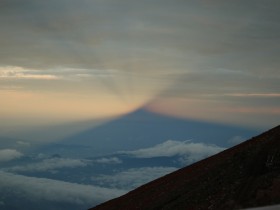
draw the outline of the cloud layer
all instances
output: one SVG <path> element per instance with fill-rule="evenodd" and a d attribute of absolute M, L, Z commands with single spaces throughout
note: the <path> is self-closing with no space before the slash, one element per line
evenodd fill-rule
<path fill-rule="evenodd" d="M 0 186 L 2 191 L 8 190 L 16 195 L 22 196 L 26 199 L 28 199 L 31 201 L 35 199 L 38 200 L 56 202 L 63 202 L 76 204 L 87 205 L 90 207 L 97 204 L 121 195 L 127 191 L 98 187 L 94 186 L 71 183 L 49 179 L 44 178 L 40 178 L 30 177 L 3 172 L 0 171 Z"/>
<path fill-rule="evenodd" d="M 23 156 L 24 155 L 20 152 L 16 150 L 12 149 L 4 149 L 0 150 L 0 162 L 4 162 L 19 158 Z"/>
<path fill-rule="evenodd" d="M 188 140 L 189 141 L 181 141 L 169 140 L 162 143 L 149 148 L 141 149 L 133 151 L 125 151 L 120 153 L 131 155 L 135 157 L 141 158 L 164 157 L 181 156 L 180 160 L 188 164 L 192 163 L 207 157 L 215 154 L 224 150 L 226 148 L 219 147 L 215 145 L 210 145 L 202 143 L 195 143 Z"/>
<path fill-rule="evenodd" d="M 31 163 L 26 165 L 20 166 L 15 166 L 8 169 L 10 171 L 25 172 L 23 171 L 30 172 L 39 172 L 55 170 L 55 169 L 68 168 L 83 167 L 87 166 L 87 165 L 86 161 L 81 160 L 77 159 L 63 158 L 53 158 L 49 159 L 45 159 L 40 162 L 36 163 Z"/>

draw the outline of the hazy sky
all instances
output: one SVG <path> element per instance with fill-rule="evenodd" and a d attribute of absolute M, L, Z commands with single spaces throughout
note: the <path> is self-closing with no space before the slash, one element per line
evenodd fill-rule
<path fill-rule="evenodd" d="M 6 130 L 28 126 L 87 120 L 127 113 L 138 108 L 144 107 L 148 110 L 174 116 L 241 125 L 267 128 L 279 124 L 280 116 L 280 76 L 279 72 L 280 62 L 280 2 L 276 0 L 167 0 L 33 0 L 0 0 L 0 130 Z"/>

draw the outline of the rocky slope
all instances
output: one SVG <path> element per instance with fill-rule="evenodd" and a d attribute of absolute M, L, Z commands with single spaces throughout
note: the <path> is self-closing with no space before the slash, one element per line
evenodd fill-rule
<path fill-rule="evenodd" d="M 237 209 L 260 206 L 280 204 L 280 125 L 266 132 L 243 143 L 222 152 L 218 154 L 172 173 L 140 187 L 123 196 L 104 203 L 93 208 L 90 210 L 155 210 L 159 209 L 163 210 L 198 209 Z"/>

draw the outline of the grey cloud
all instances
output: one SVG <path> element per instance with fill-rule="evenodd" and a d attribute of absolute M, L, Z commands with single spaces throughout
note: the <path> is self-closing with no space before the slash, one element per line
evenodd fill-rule
<path fill-rule="evenodd" d="M 2 162 L 11 161 L 11 160 L 19 158 L 23 156 L 24 155 L 20 152 L 14 149 L 1 149 L 0 152 L 0 162 Z"/>
<path fill-rule="evenodd" d="M 21 141 L 17 141 L 16 144 L 23 147 L 27 147 L 31 146 L 31 143 L 29 142 Z"/>
<path fill-rule="evenodd" d="M 261 1 L 235 1 L 226 3 L 216 0 L 211 5 L 205 1 L 187 1 L 176 0 L 171 3 L 167 1 L 129 1 L 125 0 L 113 1 L 109 0 L 103 1 L 77 1 L 41 1 L 29 0 L 24 2 L 17 0 L 10 1 L 4 0 L 1 8 L 0 23 L 4 32 L 0 35 L 3 42 L 0 63 L 4 65 L 17 66 L 26 66 L 34 68 L 71 67 L 76 68 L 99 69 L 118 68 L 126 72 L 141 71 L 163 73 L 167 68 L 171 74 L 179 70 L 186 72 L 198 72 L 199 82 L 198 88 L 205 78 L 211 78 L 215 75 L 210 73 L 218 68 L 233 69 L 243 72 L 249 72 L 253 75 L 277 74 L 279 63 L 279 48 L 274 44 L 279 42 L 277 35 L 280 31 L 278 10 L 280 6 L 279 2 L 271 0 L 265 2 Z M 246 77 L 239 82 L 244 87 L 252 88 L 260 84 L 271 84 L 269 79 L 248 78 Z M 223 83 L 223 73 L 215 79 Z M 208 80 L 207 87 L 216 86 Z M 234 81 L 243 77 L 234 77 Z M 86 75 L 94 74 L 94 70 Z M 188 79 L 183 83 L 188 84 Z M 271 86 L 266 89 L 276 88 Z M 209 73 L 204 71 L 209 69 Z M 261 73 L 265 69 L 265 73 Z"/>
<path fill-rule="evenodd" d="M 241 143 L 246 140 L 244 137 L 240 136 L 233 136 L 232 138 L 228 140 L 228 143 L 232 145 L 236 145 L 240 143 Z"/>
<path fill-rule="evenodd" d="M 278 88 L 279 78 L 277 74 L 255 74 L 252 72 L 247 72 L 236 69 L 212 68 L 199 71 L 193 71 L 181 74 L 176 77 L 180 78 L 161 95 L 164 97 L 176 96 L 183 97 L 188 97 L 221 100 L 232 102 L 234 101 L 252 105 L 268 104 L 275 105 L 279 104 L 279 95 L 280 89 Z M 271 96 L 264 101 L 262 98 L 261 94 L 265 95 L 266 94 Z M 242 100 L 237 97 L 242 97 L 242 94 L 247 97 L 243 97 Z"/>
<path fill-rule="evenodd" d="M 104 164 L 118 164 L 122 163 L 122 160 L 116 157 L 111 157 L 107 158 L 100 158 L 96 160 L 94 160 L 94 162 Z"/>
<path fill-rule="evenodd" d="M 67 168 L 84 167 L 87 165 L 86 161 L 77 159 L 61 158 L 53 158 L 49 159 L 44 159 L 40 162 L 36 163 L 32 163 L 22 166 L 14 166 L 7 169 L 9 171 L 27 171 L 31 172 L 36 171 L 48 171 L 63 168 Z"/>
<path fill-rule="evenodd" d="M 6 0 L 2 3 L 1 24 L 5 32 L 2 39 L 8 44 L 4 44 L 6 52 L 1 62 L 7 63 L 13 61 L 12 65 L 21 62 L 23 66 L 24 58 L 33 56 L 33 65 L 87 65 L 91 67 L 105 61 L 104 57 L 111 58 L 141 57 L 147 59 L 153 57 L 155 62 L 159 61 L 163 62 L 167 59 L 175 65 L 178 55 L 182 55 L 186 59 L 194 53 L 207 54 L 254 50 L 258 49 L 264 51 L 260 55 L 254 54 L 252 58 L 266 59 L 262 55 L 275 49 L 274 42 L 280 32 L 279 27 L 277 9 L 280 5 L 277 1 L 249 1 L 245 4 L 242 0 L 225 4 L 219 0 L 211 5 L 204 1 L 184 1 L 178 0 L 171 3 L 167 1 L 129 1 L 125 0 L 113 1 L 79 1 L 78 5 L 76 1 L 49 1 L 47 2 L 30 0 L 23 3 L 19 0 L 10 2 Z M 167 49 L 176 53 L 170 58 L 170 54 L 163 55 Z M 13 59 L 5 56 L 10 53 L 14 53 Z M 231 60 L 236 55 L 230 55 Z M 224 60 L 222 56 L 218 61 Z M 25 54 L 21 49 L 26 49 Z"/>
<path fill-rule="evenodd" d="M 49 1 L 47 4 L 42 1 L 27 1 L 23 2 L 14 0 L 12 4 L 5 0 L 2 4 L 6 5 L 3 10 L 7 11 L 2 13 L 1 24 L 5 33 L 2 34 L 1 40 L 4 41 L 3 49 L 6 53 L 2 55 L 7 59 L 7 62 L 13 62 L 13 65 L 38 66 L 42 68 L 50 63 L 50 66 L 60 66 L 64 64 L 72 65 L 72 62 L 77 63 L 76 61 L 82 63 L 87 60 L 87 54 L 93 54 L 89 52 L 86 45 L 83 46 L 83 30 L 89 28 L 83 17 L 89 15 L 88 20 L 91 24 L 96 20 L 95 15 L 86 14 L 86 6 L 82 3 L 76 6 L 75 1 L 68 2 L 64 1 Z M 95 37 L 94 32 L 88 34 L 88 36 Z M 25 60 L 32 57 L 32 62 L 30 59 L 27 64 Z M 11 58 L 12 54 L 14 54 L 14 58 Z M 82 26 L 82 29 L 81 29 L 77 26 Z M 85 49 L 81 49 L 82 45 Z M 96 7 L 90 7 L 93 9 Z"/>
<path fill-rule="evenodd" d="M 32 200 L 36 199 L 45 201 L 49 201 L 64 202 L 76 204 L 86 204 L 90 206 L 94 205 L 119 196 L 125 193 L 126 191 L 115 189 L 111 189 L 94 186 L 78 184 L 42 178 L 29 177 L 25 176 L 12 174 L 10 173 L 0 172 L 0 182 L 1 190 L 9 190 L 10 193 L 13 192 L 18 195 L 21 195 L 25 197 L 25 199 Z"/>

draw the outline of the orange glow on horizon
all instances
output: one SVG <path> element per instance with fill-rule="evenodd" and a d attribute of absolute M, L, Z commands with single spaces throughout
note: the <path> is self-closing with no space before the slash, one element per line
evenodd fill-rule
<path fill-rule="evenodd" d="M 146 109 L 153 112 L 184 119 L 190 119 L 229 124 L 238 125 L 242 125 L 246 127 L 252 127 L 258 128 L 270 123 L 270 125 L 274 118 L 274 124 L 276 125 L 279 123 L 277 119 L 280 115 L 280 109 L 276 107 L 268 108 L 270 107 L 249 107 L 245 105 L 240 104 L 238 105 L 224 101 L 215 100 L 197 99 L 168 98 L 162 98 L 158 99 L 146 106 Z"/>

